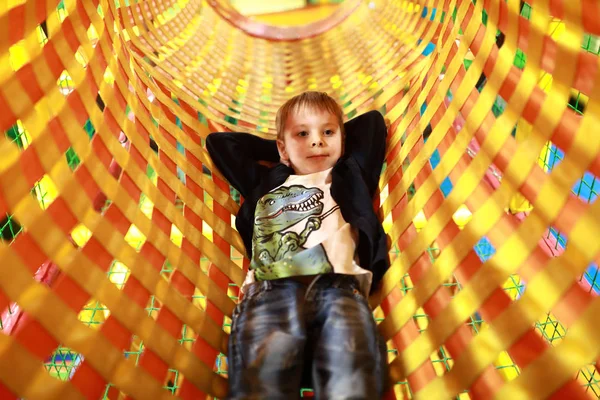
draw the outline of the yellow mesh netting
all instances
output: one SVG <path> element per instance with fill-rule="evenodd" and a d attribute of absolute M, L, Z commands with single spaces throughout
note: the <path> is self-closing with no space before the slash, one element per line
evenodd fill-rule
<path fill-rule="evenodd" d="M 0 2 L 0 161 L 0 399 L 136 398 L 141 399 L 223 397 L 226 393 L 226 345 L 231 313 L 248 264 L 232 220 L 241 201 L 214 167 L 203 144 L 210 131 L 232 129 L 274 137 L 274 113 L 286 98 L 308 89 L 325 90 L 339 100 L 348 119 L 374 108 L 384 113 L 390 125 L 387 161 L 380 183 L 380 214 L 390 241 L 391 265 L 379 294 L 371 299 L 382 334 L 387 338 L 393 386 L 389 398 L 579 398 L 600 396 L 597 374 L 600 338 L 597 262 L 600 243 L 596 178 L 600 173 L 600 138 L 597 128 L 600 7 L 595 0 L 484 0 L 347 0 L 328 18 L 297 28 L 268 27 L 238 14 L 224 1 L 178 0 L 11 0 Z"/>

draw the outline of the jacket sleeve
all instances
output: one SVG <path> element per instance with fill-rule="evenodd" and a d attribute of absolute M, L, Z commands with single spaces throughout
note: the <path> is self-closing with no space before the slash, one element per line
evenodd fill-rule
<path fill-rule="evenodd" d="M 218 132 L 208 135 L 206 141 L 207 149 L 211 158 L 219 170 L 234 188 L 238 190 L 242 196 L 248 197 L 249 193 L 257 187 L 269 168 L 258 163 L 259 161 L 278 162 L 280 158 L 275 140 L 267 140 L 251 134 L 238 132 Z"/>
<path fill-rule="evenodd" d="M 386 152 L 387 128 L 383 116 L 377 111 L 370 111 L 345 123 L 345 130 L 346 134 L 345 143 L 345 154 L 353 158 L 360 167 L 366 184 L 372 197 L 376 192 Z"/>

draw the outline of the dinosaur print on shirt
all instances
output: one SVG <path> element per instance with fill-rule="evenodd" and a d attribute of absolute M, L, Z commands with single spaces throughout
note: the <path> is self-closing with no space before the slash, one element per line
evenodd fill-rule
<path fill-rule="evenodd" d="M 259 199 L 255 208 L 253 235 L 253 249 L 250 270 L 242 287 L 257 281 L 278 279 L 299 276 L 311 276 L 331 273 L 355 275 L 359 281 L 362 293 L 369 293 L 372 276 L 371 272 L 361 268 L 356 262 L 356 243 L 358 239 L 358 232 L 343 218 L 340 208 L 331 195 L 331 169 L 306 175 L 292 175 L 281 185 Z"/>
<path fill-rule="evenodd" d="M 261 280 L 268 279 L 274 279 L 297 275 L 317 274 L 332 272 L 333 269 L 322 246 L 316 246 L 308 250 L 304 246 L 311 233 L 320 229 L 323 219 L 338 209 L 337 205 L 322 215 L 324 206 L 321 200 L 325 197 L 323 191 L 318 188 L 310 188 L 300 185 L 293 185 L 288 187 L 282 186 L 271 192 L 258 201 L 255 216 L 255 226 L 253 240 L 254 244 L 253 257 L 251 268 L 256 269 L 256 277 Z M 295 226 L 296 230 L 289 230 Z"/>

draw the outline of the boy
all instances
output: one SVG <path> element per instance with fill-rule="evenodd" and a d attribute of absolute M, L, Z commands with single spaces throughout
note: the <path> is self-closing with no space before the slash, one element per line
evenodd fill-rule
<path fill-rule="evenodd" d="M 234 312 L 229 347 L 229 398 L 281 399 L 298 398 L 302 385 L 311 385 L 318 399 L 379 399 L 386 388 L 387 362 L 385 343 L 379 335 L 367 299 L 389 266 L 386 236 L 372 206 L 384 158 L 387 130 L 382 115 L 372 111 L 344 124 L 342 111 L 337 103 L 325 93 L 307 92 L 288 100 L 277 112 L 277 141 L 271 141 L 241 133 L 214 133 L 207 137 L 207 148 L 216 166 L 245 199 L 236 219 L 236 226 L 243 239 L 251 261 L 250 270 L 242 288 L 245 296 Z M 262 165 L 260 161 L 281 162 L 271 168 Z"/>

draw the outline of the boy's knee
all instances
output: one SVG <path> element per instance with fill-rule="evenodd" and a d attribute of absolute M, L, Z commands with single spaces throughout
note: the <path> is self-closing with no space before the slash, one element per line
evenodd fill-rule
<path fill-rule="evenodd" d="M 303 351 L 306 340 L 280 331 L 275 331 L 269 335 L 260 343 L 254 346 L 247 346 L 250 357 L 239 372 L 241 376 L 241 385 L 234 385 L 230 388 L 231 398 L 237 398 L 231 394 L 250 399 L 283 399 L 296 398 L 300 390 L 300 380 L 303 363 Z"/>
<path fill-rule="evenodd" d="M 275 331 L 266 337 L 264 341 L 256 346 L 256 351 L 252 361 L 249 365 L 250 368 L 257 368 L 267 371 L 279 371 L 292 368 L 297 365 L 301 365 L 302 353 L 306 339 L 288 334 L 280 331 Z"/>

